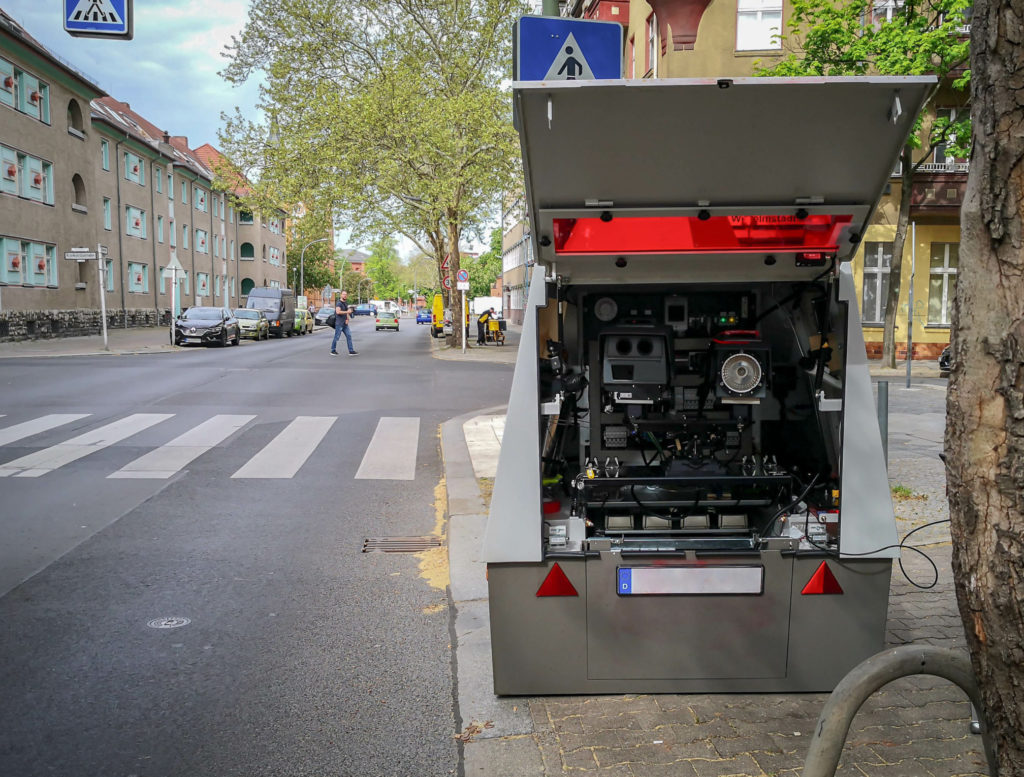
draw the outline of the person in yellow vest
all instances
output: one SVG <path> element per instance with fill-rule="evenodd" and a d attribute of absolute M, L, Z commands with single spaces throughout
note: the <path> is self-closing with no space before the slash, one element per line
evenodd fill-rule
<path fill-rule="evenodd" d="M 484 345 L 486 340 L 485 333 L 488 320 L 489 322 L 495 315 L 495 311 L 493 307 L 480 315 L 477 320 L 478 336 L 477 344 Z"/>

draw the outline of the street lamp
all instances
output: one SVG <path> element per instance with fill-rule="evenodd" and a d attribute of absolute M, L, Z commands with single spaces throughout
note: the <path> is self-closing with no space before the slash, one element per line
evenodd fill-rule
<path fill-rule="evenodd" d="M 304 254 L 306 249 L 312 245 L 321 242 L 325 242 L 332 239 L 329 237 L 319 238 L 308 243 L 304 246 L 300 255 L 300 264 L 299 295 L 300 297 L 304 290 Z"/>
<path fill-rule="evenodd" d="M 361 303 L 361 290 L 363 283 L 369 282 L 372 287 L 373 281 L 371 278 L 363 278 L 358 282 L 357 287 L 357 297 L 358 301 L 357 305 Z"/>

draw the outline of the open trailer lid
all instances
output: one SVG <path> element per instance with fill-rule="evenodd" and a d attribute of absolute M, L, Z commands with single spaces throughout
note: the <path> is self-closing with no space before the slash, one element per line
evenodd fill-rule
<path fill-rule="evenodd" d="M 515 114 L 521 137 L 529 205 L 540 259 L 544 262 L 599 255 L 743 254 L 769 251 L 819 253 L 849 260 L 889 177 L 934 77 L 846 77 L 805 79 L 676 79 L 633 81 L 515 82 Z"/>

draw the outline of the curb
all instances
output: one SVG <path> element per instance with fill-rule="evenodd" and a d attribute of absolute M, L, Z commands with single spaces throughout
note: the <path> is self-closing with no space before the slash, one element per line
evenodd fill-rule
<path fill-rule="evenodd" d="M 486 566 L 481 557 L 482 539 L 487 516 L 463 432 L 463 424 L 475 417 L 503 412 L 507 405 L 476 410 L 448 420 L 441 425 L 442 458 L 448 503 L 449 596 L 453 612 L 454 660 L 456 671 L 456 725 L 461 731 L 475 723 L 482 728 L 462 745 L 462 774 L 492 774 L 493 756 L 473 743 L 535 733 L 529 705 L 522 700 L 499 697 L 494 694 L 491 667 L 490 630 L 487 596 Z M 524 772 L 502 771 L 506 777 Z"/>

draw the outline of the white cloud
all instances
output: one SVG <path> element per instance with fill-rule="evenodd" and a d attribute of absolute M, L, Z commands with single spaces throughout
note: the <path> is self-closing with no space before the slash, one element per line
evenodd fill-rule
<path fill-rule="evenodd" d="M 259 89 L 254 81 L 236 90 L 216 74 L 228 64 L 221 54 L 233 35 L 240 34 L 248 15 L 248 0 L 135 0 L 134 38 L 130 41 L 100 40 L 70 37 L 63 29 L 62 3 L 33 0 L 0 0 L 5 11 L 21 23 L 34 38 L 90 77 L 115 98 L 128 103 L 154 124 L 176 135 L 187 135 L 193 147 L 209 142 L 216 144 L 221 112 L 231 113 L 236 105 L 249 115 L 254 115 Z"/>

